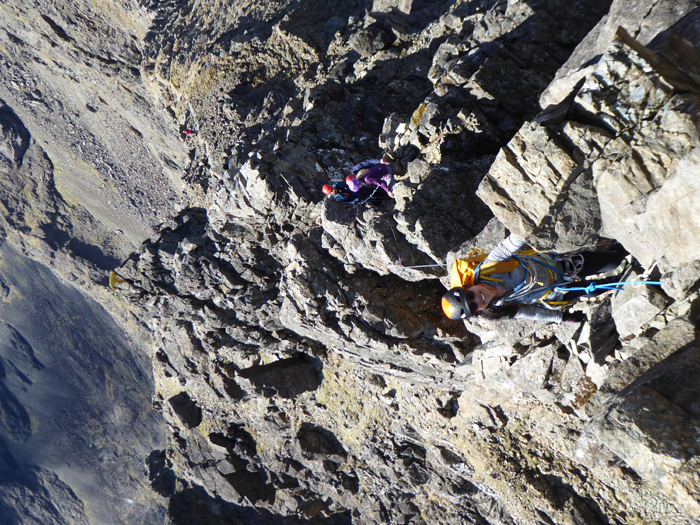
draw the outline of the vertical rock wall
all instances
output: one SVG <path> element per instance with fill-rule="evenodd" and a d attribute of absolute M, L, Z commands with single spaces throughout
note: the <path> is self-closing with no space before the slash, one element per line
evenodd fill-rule
<path fill-rule="evenodd" d="M 223 70 L 214 90 L 197 91 L 184 116 L 200 126 L 198 136 L 209 148 L 200 170 L 209 172 L 206 209 L 184 213 L 116 271 L 126 281 L 119 289 L 142 307 L 157 338 L 154 364 L 159 402 L 174 431 L 155 479 L 178 478 L 182 484 L 158 485 L 176 503 L 201 486 L 233 515 L 255 511 L 257 519 L 382 522 L 539 523 L 593 523 L 633 519 L 691 523 L 682 501 L 671 502 L 650 480 L 642 481 L 589 420 L 588 409 L 610 401 L 594 395 L 618 362 L 608 300 L 590 305 L 586 326 L 469 326 L 481 342 L 437 316 L 437 271 L 405 267 L 443 262 L 445 252 L 480 232 L 491 216 L 472 196 L 500 146 L 514 135 L 521 120 L 536 116 L 536 98 L 577 41 L 558 24 L 572 8 L 552 4 L 479 6 L 472 4 L 445 5 L 434 23 L 434 8 L 417 3 L 408 10 L 376 10 L 326 38 L 329 46 L 299 28 L 297 11 L 286 12 L 270 34 L 260 30 L 242 43 L 232 36 L 218 62 L 239 59 L 245 70 Z M 354 162 L 378 153 L 374 141 L 391 155 L 402 182 L 395 187 L 396 203 L 360 210 L 319 201 L 319 185 L 342 177 Z M 542 124 L 532 123 L 543 135 L 534 149 L 522 129 L 509 148 L 523 135 L 521 153 L 537 173 L 550 164 L 549 183 L 540 193 L 544 206 L 512 206 L 545 215 L 580 173 L 576 154 L 561 162 L 552 153 L 562 146 Z M 574 193 L 579 200 L 565 204 L 573 224 L 553 223 L 549 244 L 573 242 L 566 234 L 596 242 L 602 223 L 594 186 L 581 180 Z M 280 41 L 288 45 L 290 73 L 296 74 L 302 56 L 319 62 L 315 77 L 301 74 L 260 92 L 240 79 L 276 70 L 270 53 Z M 570 141 L 595 151 L 595 141 L 573 122 L 567 129 Z M 180 95 L 192 95 L 200 77 L 190 76 Z M 250 126 L 236 143 L 226 130 Z M 292 100 L 275 104 L 276 92 Z M 501 217 L 516 232 L 517 220 Z M 259 52 L 251 62 L 249 48 Z"/>

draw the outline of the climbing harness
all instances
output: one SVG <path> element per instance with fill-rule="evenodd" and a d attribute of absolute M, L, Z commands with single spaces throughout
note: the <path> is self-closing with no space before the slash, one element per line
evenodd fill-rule
<path fill-rule="evenodd" d="M 537 253 L 530 250 L 517 253 L 508 261 L 489 263 L 487 268 L 482 269 L 483 262 L 478 264 L 474 271 L 473 282 L 482 281 L 492 281 L 500 282 L 501 280 L 488 276 L 498 273 L 504 273 L 513 269 L 519 264 L 526 272 L 525 279 L 502 301 L 507 302 L 521 302 L 525 299 L 535 294 L 540 295 L 535 301 L 547 308 L 567 303 L 556 300 L 544 301 L 553 292 L 560 292 L 559 287 L 564 284 L 579 281 L 578 274 L 583 267 L 584 260 L 581 254 L 573 255 L 569 257 L 545 253 Z M 557 263 L 561 264 L 563 269 L 557 268 Z M 550 284 L 544 285 L 546 278 Z"/>

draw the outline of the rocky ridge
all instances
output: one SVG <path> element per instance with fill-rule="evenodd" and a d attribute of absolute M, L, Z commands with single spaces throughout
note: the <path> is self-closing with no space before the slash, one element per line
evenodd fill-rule
<path fill-rule="evenodd" d="M 617 158 L 660 158 L 656 186 L 627 182 L 643 196 L 690 171 L 697 136 L 692 89 L 682 63 L 664 71 L 652 54 L 621 32 L 571 102 L 536 115 L 535 101 L 558 67 L 563 41 L 547 41 L 514 22 L 538 16 L 536 28 L 543 31 L 557 6 L 511 4 L 480 15 L 458 10 L 468 5 L 452 5 L 436 24 L 456 32 L 437 45 L 426 77 L 433 85 L 418 99 L 415 80 L 396 75 L 402 59 L 431 49 L 432 24 L 412 34 L 395 29 L 387 38 L 375 24 L 395 18 L 367 15 L 364 30 L 346 39 L 358 56 L 352 70 L 320 81 L 297 77 L 299 96 L 286 104 L 274 126 L 261 121 L 272 116 L 273 101 L 263 103 L 256 140 L 238 143 L 208 183 L 205 211 L 186 212 L 116 271 L 127 283 L 119 287 L 147 312 L 152 332 L 162 334 L 154 367 L 164 414 L 175 430 L 163 463 L 175 474 L 225 500 L 295 519 L 376 522 L 602 523 L 634 520 L 691 523 L 697 515 L 697 488 L 693 480 L 694 434 L 692 419 L 643 419 L 651 389 L 642 373 L 673 374 L 679 367 L 656 366 L 680 348 L 692 362 L 696 329 L 687 319 L 698 277 L 688 276 L 685 289 L 663 288 L 676 302 L 650 288 L 584 306 L 591 320 L 584 327 L 469 324 L 478 341 L 436 316 L 435 270 L 404 267 L 443 263 L 443 253 L 486 228 L 490 215 L 472 196 L 476 192 L 507 228 L 524 236 L 534 247 L 567 250 L 596 242 L 602 236 L 617 238 L 645 268 L 674 250 L 665 245 L 648 254 L 649 240 L 639 239 L 640 248 L 614 228 L 644 211 L 621 201 L 619 191 L 604 188 L 628 169 L 624 163 L 604 162 L 613 143 Z M 396 206 L 357 210 L 330 202 L 315 203 L 319 184 L 352 164 L 347 154 L 373 155 L 372 134 L 405 180 L 396 185 Z M 609 315 L 620 314 L 628 303 L 640 314 L 625 325 L 628 347 L 619 347 Z M 656 403 L 659 415 L 676 406 L 693 414 L 688 392 Z M 390 107 L 395 93 L 412 110 L 389 114 L 379 130 L 375 108 Z M 205 138 L 232 104 L 224 93 L 218 118 L 199 117 Z M 281 20 L 270 38 L 290 38 L 292 13 Z M 506 229 L 493 220 L 480 236 L 499 241 Z M 659 261 L 665 281 L 688 260 Z M 360 99 L 361 105 L 347 126 L 342 118 L 349 102 Z M 647 344 L 660 348 L 644 366 L 629 366 L 650 351 Z M 658 427 L 687 429 L 673 443 Z M 691 235 L 683 223 L 671 238 L 687 244 Z M 370 89 L 378 79 L 389 89 L 381 96 Z M 515 137 L 495 157 L 482 155 L 496 150 L 515 133 Z M 672 72 L 687 79 L 683 85 L 674 84 Z M 527 189 L 514 185 L 526 173 Z M 333 54 L 326 69 L 338 72 Z M 516 133 L 519 121 L 532 120 Z M 653 228 L 636 230 L 653 236 Z"/>
<path fill-rule="evenodd" d="M 117 193 L 131 196 L 140 183 L 157 208 L 153 218 L 128 221 L 130 242 L 159 219 L 174 215 L 111 275 L 115 298 L 98 290 L 106 268 L 130 248 L 120 235 L 84 243 L 109 250 L 106 258 L 55 240 L 57 230 L 72 239 L 113 226 L 77 178 L 54 179 L 47 161 L 38 196 L 16 205 L 14 185 L 4 195 L 6 240 L 42 262 L 55 253 L 73 270 L 55 272 L 99 299 L 131 333 L 137 318 L 144 348 L 150 348 L 155 384 L 153 403 L 171 427 L 167 447 L 147 457 L 151 486 L 164 497 L 172 523 L 290 522 L 369 523 L 692 523 L 698 519 L 697 446 L 697 320 L 698 250 L 694 241 L 697 131 L 694 2 L 612 2 L 437 2 L 377 0 L 373 2 L 270 2 L 263 4 L 203 2 L 127 3 L 120 11 L 133 25 L 107 33 L 96 50 L 75 27 L 91 17 L 56 8 L 37 19 L 42 33 L 74 59 L 90 57 L 117 87 L 139 96 L 108 99 L 139 144 L 149 147 L 151 177 L 126 176 Z M 493 247 L 509 230 L 521 234 L 536 248 L 566 250 L 614 237 L 634 256 L 625 273 L 657 272 L 663 288 L 643 287 L 579 305 L 589 320 L 581 326 L 472 322 L 464 326 L 443 320 L 439 310 L 441 266 L 474 246 Z M 320 184 L 341 179 L 355 161 L 387 153 L 399 177 L 395 202 L 361 210 L 321 200 Z M 32 143 L 40 127 L 17 97 L 3 91 L 3 100 L 15 100 L 4 120 L 7 184 L 30 165 L 16 160 L 24 142 L 48 159 L 67 157 Z M 52 206 L 26 230 L 24 217 L 36 199 Z M 25 6 L 6 4 L 4 18 L 23 22 Z M 25 51 L 26 35 L 5 29 L 6 40 Z M 69 188 L 79 188 L 84 209 L 65 199 Z M 178 213 L 169 192 L 185 197 L 191 206 Z M 143 203 L 133 201 L 123 214 L 143 213 Z M 165 107 L 178 122 L 160 116 Z"/>

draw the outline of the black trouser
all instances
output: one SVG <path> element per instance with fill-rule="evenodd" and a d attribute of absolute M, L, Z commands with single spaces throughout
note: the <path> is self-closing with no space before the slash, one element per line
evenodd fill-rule
<path fill-rule="evenodd" d="M 606 252 L 584 252 L 581 254 L 584 259 L 583 268 L 578 275 L 582 279 L 592 275 L 609 272 L 617 268 L 622 261 L 628 254 L 622 247 L 618 245 Z M 570 301 L 587 294 L 585 291 L 573 291 L 564 294 L 564 300 Z M 619 281 L 620 276 L 615 276 L 606 280 L 607 283 L 615 282 Z M 580 283 L 572 283 L 571 287 L 582 287 L 587 285 L 584 281 Z M 597 295 L 606 291 L 606 289 L 596 289 L 591 295 Z"/>

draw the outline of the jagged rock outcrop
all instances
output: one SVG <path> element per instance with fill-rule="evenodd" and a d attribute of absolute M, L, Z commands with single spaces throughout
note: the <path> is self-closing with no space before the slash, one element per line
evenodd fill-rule
<path fill-rule="evenodd" d="M 698 115 L 695 109 L 700 88 L 684 69 L 676 67 L 664 57 L 640 46 L 621 29 L 618 41 L 612 44 L 569 105 L 559 106 L 555 112 L 547 112 L 537 121 L 520 130 L 516 138 L 499 155 L 478 193 L 492 207 L 499 218 L 538 247 L 555 245 L 560 252 L 594 244 L 599 236 L 616 238 L 646 269 L 657 263 L 664 277 L 665 291 L 677 299 L 682 299 L 693 289 L 700 275 L 691 276 L 700 252 L 692 234 L 698 221 L 694 200 L 697 192 L 698 140 Z M 671 277 L 675 273 L 684 273 L 684 284 L 676 288 Z"/>
<path fill-rule="evenodd" d="M 583 84 L 569 114 L 563 105 L 526 124 L 494 160 L 497 148 L 515 132 L 516 121 L 535 117 L 534 102 L 548 80 L 542 52 L 556 70 L 556 56 L 541 35 L 513 22 L 530 14 L 546 22 L 551 4 L 534 14 L 513 3 L 503 12 L 497 7 L 482 17 L 455 5 L 439 20 L 447 30 L 461 28 L 467 38 L 456 34 L 438 45 L 428 74 L 433 91 L 420 98 L 403 90 L 416 85 L 393 81 L 404 57 L 420 54 L 414 46 L 434 30 L 430 25 L 412 35 L 397 29 L 395 17 L 365 17 L 366 28 L 330 45 L 329 64 L 356 60 L 352 72 L 317 83 L 305 78 L 304 93 L 281 108 L 275 129 L 260 122 L 257 143 L 240 141 L 209 183 L 205 211 L 187 212 L 117 270 L 121 291 L 142 307 L 159 338 L 155 363 L 159 399 L 171 400 L 187 391 L 187 413 L 200 412 L 209 437 L 187 428 L 193 424 L 163 404 L 165 415 L 175 429 L 163 468 L 235 505 L 253 504 L 262 513 L 343 521 L 537 523 L 545 519 L 555 523 L 626 522 L 632 516 L 649 521 L 691 523 L 694 518 L 692 481 L 655 450 L 657 468 L 664 468 L 690 496 L 678 497 L 642 468 L 635 475 L 635 440 L 619 443 L 624 432 L 611 425 L 617 414 L 607 377 L 632 351 L 618 348 L 609 297 L 582 306 L 591 320 L 582 327 L 473 322 L 467 327 L 480 341 L 436 317 L 437 271 L 418 267 L 443 262 L 446 252 L 473 236 L 461 251 L 486 240 L 493 246 L 505 233 L 504 224 L 538 247 L 565 250 L 596 242 L 613 227 L 592 166 L 621 132 L 657 134 L 644 117 L 678 96 L 670 86 L 652 106 L 649 98 L 664 77 L 643 57 L 648 53 L 627 38 L 612 44 L 597 68 L 616 72 L 606 84 L 602 73 L 588 79 L 616 88 L 614 102 L 605 90 Z M 373 134 L 403 180 L 396 185 L 396 204 L 358 210 L 328 201 L 315 204 L 322 180 L 337 180 L 352 164 L 350 151 L 373 156 Z M 570 118 L 584 102 L 600 99 L 629 119 L 626 103 L 642 108 L 628 126 L 611 127 L 603 106 L 591 109 L 583 124 Z M 657 312 L 670 319 L 686 312 L 692 298 L 684 297 L 670 309 L 666 298 Z M 389 114 L 380 129 L 372 108 L 389 106 L 400 95 L 404 109 Z M 363 100 L 363 113 L 344 125 L 349 92 Z M 656 313 L 629 328 L 629 337 L 663 324 Z M 693 149 L 656 140 L 649 146 L 670 151 L 679 159 Z M 481 183 L 479 193 L 501 221 L 496 221 L 471 197 Z M 273 38 L 290 38 L 285 17 Z M 698 137 L 691 115 L 685 122 L 687 137 Z M 378 80 L 392 88 L 381 96 L 371 90 Z M 342 56 L 343 44 L 361 56 Z M 593 406 L 612 415 L 593 418 Z M 519 170 L 531 175 L 518 187 Z M 232 79 L 220 78 L 223 91 Z M 523 98 L 507 98 L 516 90 Z"/>
<path fill-rule="evenodd" d="M 0 77 L 0 199 L 5 243 L 52 268 L 60 278 L 99 300 L 134 339 L 106 352 L 104 367 L 119 376 L 104 402 L 127 398 L 105 423 L 98 416 L 88 441 L 119 466 L 119 457 L 100 436 L 116 433 L 145 464 L 152 491 L 143 501 L 98 517 L 106 522 L 235 523 L 694 523 L 698 518 L 697 454 L 697 298 L 699 257 L 695 238 L 698 134 L 693 2 L 622 2 L 396 0 L 237 2 L 143 0 L 102 12 L 100 5 L 5 2 L 0 8 L 7 75 Z M 437 306 L 445 284 L 443 266 L 476 246 L 489 250 L 512 230 L 537 248 L 565 251 L 612 236 L 632 253 L 624 275 L 661 277 L 663 288 L 632 288 L 578 304 L 586 323 L 549 325 L 519 321 L 451 323 Z M 14 447 L 38 437 L 22 409 L 40 372 L 27 351 L 20 367 L 15 355 L 24 345 L 15 342 L 0 360 L 2 435 Z M 30 489 L 39 507 L 48 507 L 51 493 L 65 503 L 54 522 L 85 521 L 95 503 L 74 479 L 24 466 L 3 454 L 10 469 L 25 468 L 23 477 L 8 482 L 0 505 L 20 508 L 13 494 Z M 321 184 L 342 179 L 357 161 L 384 154 L 396 173 L 395 200 L 356 208 L 322 198 Z M 151 402 L 170 427 L 166 444 L 142 397 L 152 394 L 136 346 L 149 354 L 155 383 Z M 134 489 L 144 475 L 117 470 L 116 485 Z M 26 331 L 13 324 L 0 337 L 18 342 Z M 20 285 L 2 277 L 0 294 L 10 298 Z M 123 429 L 129 414 L 139 414 L 136 433 Z M 107 486 L 105 469 L 98 469 L 96 487 Z"/>
<path fill-rule="evenodd" d="M 540 97 L 540 104 L 543 109 L 563 102 L 586 76 L 590 75 L 597 66 L 598 61 L 615 39 L 619 27 L 623 29 L 638 43 L 656 52 L 662 51 L 670 40 L 675 42 L 672 47 L 676 48 L 674 63 L 683 62 L 691 66 L 694 56 L 693 45 L 684 43 L 682 35 L 689 36 L 691 41 L 696 40 L 697 28 L 697 2 L 693 0 L 679 0 L 672 2 L 657 0 L 639 2 L 632 0 L 617 0 L 612 3 L 609 11 L 589 33 L 558 71 L 554 79 Z"/>
<path fill-rule="evenodd" d="M 695 309 L 700 274 L 696 274 L 699 247 L 695 236 L 697 207 L 694 203 L 697 188 L 698 121 L 697 100 L 700 88 L 694 79 L 695 63 L 677 59 L 697 35 L 691 30 L 685 39 L 673 30 L 654 39 L 661 55 L 642 47 L 622 29 L 580 88 L 556 107 L 547 109 L 535 122 L 525 125 L 499 155 L 477 192 L 502 221 L 539 248 L 555 245 L 560 252 L 590 245 L 603 236 L 617 239 L 650 272 L 658 264 L 664 290 L 679 303 L 653 288 L 627 289 L 612 300 L 612 313 L 620 339 L 625 342 L 636 341 L 626 352 L 627 359 L 604 372 L 593 348 L 577 363 L 574 382 L 568 381 L 574 397 L 570 406 L 576 410 L 585 408 L 590 416 L 598 411 L 589 427 L 595 438 L 628 464 L 640 477 L 669 497 L 693 519 L 698 519 L 698 485 L 691 472 L 697 459 L 695 428 L 696 416 L 692 408 L 685 405 L 686 394 L 661 393 L 663 381 L 647 381 L 647 375 L 675 382 L 684 393 L 686 378 L 675 362 L 683 362 L 695 383 L 693 350 L 697 335 L 693 325 L 669 320 Z M 506 350 L 497 361 L 496 373 L 514 369 L 506 364 L 513 354 Z M 661 330 L 647 346 L 645 337 L 634 339 L 648 329 Z M 698 8 L 674 26 L 679 29 L 698 17 Z M 627 272 L 630 281 L 642 277 L 636 272 Z M 673 279 L 678 273 L 684 275 L 679 287 Z M 562 373 L 562 385 L 569 368 L 570 359 Z"/>

